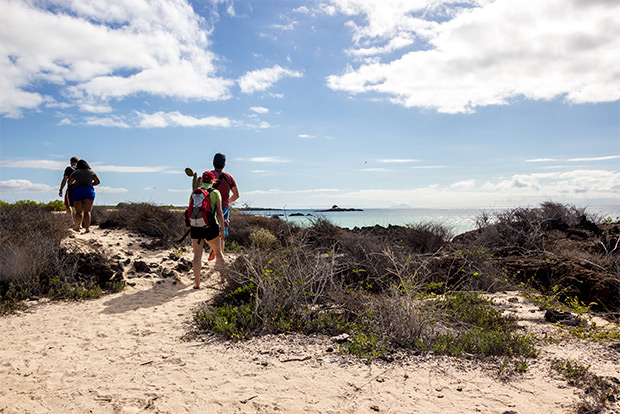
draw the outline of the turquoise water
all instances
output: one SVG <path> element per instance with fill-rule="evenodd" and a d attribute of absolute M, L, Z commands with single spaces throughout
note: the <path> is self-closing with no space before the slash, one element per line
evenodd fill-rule
<path fill-rule="evenodd" d="M 379 225 L 385 227 L 389 225 L 402 225 L 426 223 L 436 223 L 448 228 L 455 235 L 476 229 L 476 221 L 484 211 L 491 216 L 506 209 L 501 209 L 365 209 L 361 211 L 327 212 L 320 212 L 311 209 L 289 210 L 249 210 L 244 213 L 267 216 L 272 216 L 276 215 L 283 219 L 302 226 L 311 224 L 313 219 L 320 217 L 326 218 L 335 225 L 345 228 L 361 227 Z M 588 213 L 603 217 L 610 217 L 615 218 L 620 216 L 620 206 L 589 206 L 585 209 Z M 294 216 L 294 214 L 303 214 L 303 216 Z"/>

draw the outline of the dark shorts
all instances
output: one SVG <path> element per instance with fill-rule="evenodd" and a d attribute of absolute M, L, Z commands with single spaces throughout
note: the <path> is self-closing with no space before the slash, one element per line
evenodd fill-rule
<path fill-rule="evenodd" d="M 64 202 L 65 206 L 75 207 L 74 206 L 74 202 L 73 193 L 74 187 L 72 186 L 68 186 L 66 191 L 65 194 Z"/>
<path fill-rule="evenodd" d="M 81 201 L 85 199 L 92 200 L 96 199 L 95 198 L 95 194 L 94 187 L 90 186 L 78 186 L 80 187 L 75 187 L 73 191 L 73 200 L 76 201 Z"/>
<path fill-rule="evenodd" d="M 210 241 L 218 237 L 219 235 L 219 229 L 216 225 L 211 227 L 190 227 L 190 235 L 191 239 L 200 239 Z"/>

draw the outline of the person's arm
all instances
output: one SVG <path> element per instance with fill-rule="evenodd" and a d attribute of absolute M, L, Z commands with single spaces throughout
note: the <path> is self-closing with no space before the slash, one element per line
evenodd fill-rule
<path fill-rule="evenodd" d="M 220 224 L 220 238 L 223 239 L 225 238 L 225 222 L 224 220 L 221 201 L 217 201 L 216 204 L 216 211 L 218 219 L 218 223 Z"/>
<path fill-rule="evenodd" d="M 232 195 L 229 199 L 229 203 L 231 203 L 235 201 L 239 198 L 239 191 L 237 186 L 231 188 Z"/>
<path fill-rule="evenodd" d="M 65 175 L 63 175 L 63 177 L 59 191 L 59 197 L 62 197 L 63 188 L 67 182 L 68 177 Z"/>
<path fill-rule="evenodd" d="M 96 174 L 94 174 L 93 182 L 93 186 L 99 185 L 100 184 L 100 180 Z"/>

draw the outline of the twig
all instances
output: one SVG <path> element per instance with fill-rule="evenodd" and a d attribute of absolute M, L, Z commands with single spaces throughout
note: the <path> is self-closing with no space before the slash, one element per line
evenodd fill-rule
<path fill-rule="evenodd" d="M 145 362 L 140 364 L 141 366 L 148 365 L 153 363 L 152 359 L 151 361 Z"/>
<path fill-rule="evenodd" d="M 298 358 L 292 358 L 280 361 L 283 362 L 302 361 L 305 361 L 311 359 L 311 356 L 304 356 L 306 357 Z"/>
<path fill-rule="evenodd" d="M 243 400 L 240 400 L 241 405 L 242 404 L 245 404 L 251 400 L 258 397 L 258 395 L 255 395 L 253 396 Z"/>

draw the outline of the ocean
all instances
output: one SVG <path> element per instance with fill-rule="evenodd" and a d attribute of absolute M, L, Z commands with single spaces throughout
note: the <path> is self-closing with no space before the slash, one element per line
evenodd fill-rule
<path fill-rule="evenodd" d="M 360 211 L 323 212 L 311 209 L 287 209 L 245 210 L 243 213 L 266 216 L 277 216 L 283 219 L 301 226 L 311 225 L 313 220 L 319 217 L 325 218 L 337 226 L 351 229 L 355 227 L 399 225 L 403 226 L 416 224 L 429 223 L 440 224 L 449 229 L 455 235 L 476 229 L 476 220 L 485 212 L 491 216 L 499 212 L 507 210 L 507 208 L 436 209 L 411 209 L 389 208 L 387 209 L 364 209 Z M 610 217 L 615 220 L 620 216 L 620 205 L 606 206 L 586 206 L 586 212 L 597 217 Z"/>

